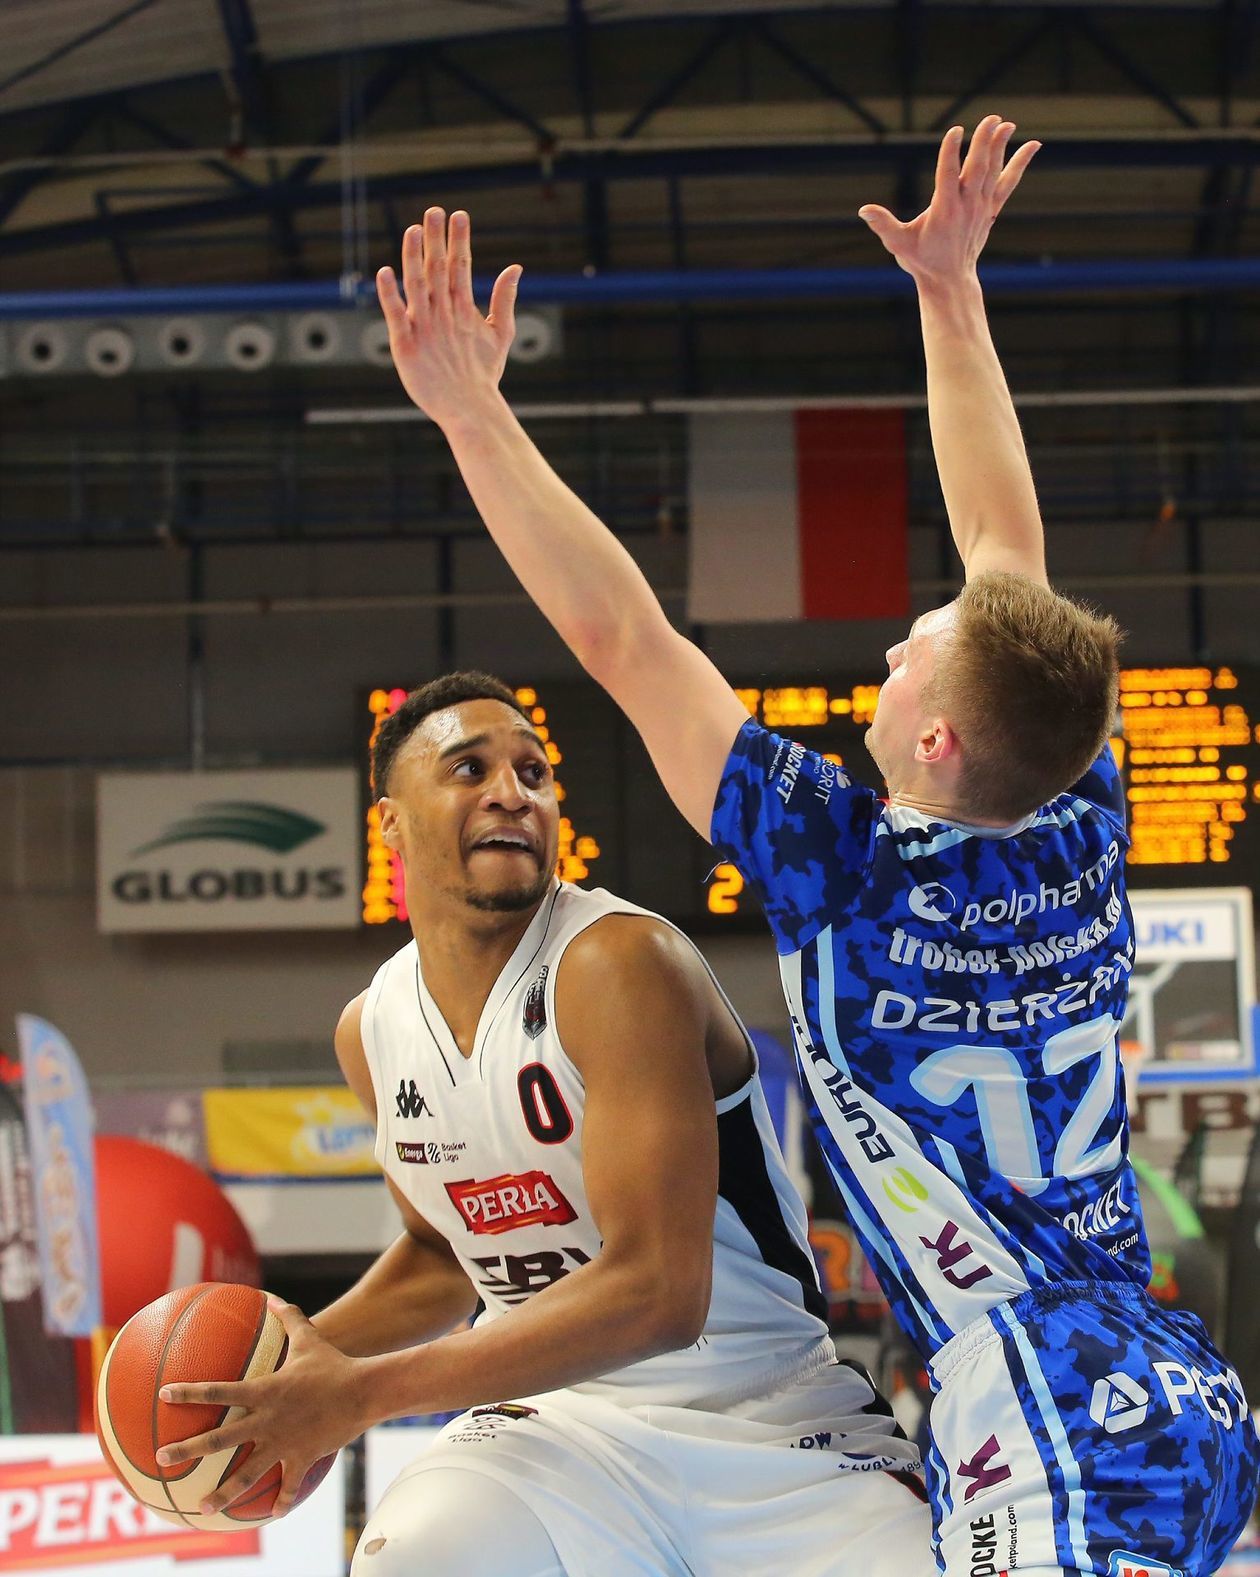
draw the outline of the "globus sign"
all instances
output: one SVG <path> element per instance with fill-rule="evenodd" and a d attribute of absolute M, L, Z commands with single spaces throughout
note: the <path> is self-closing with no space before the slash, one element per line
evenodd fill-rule
<path fill-rule="evenodd" d="M 340 1577 L 343 1571 L 344 1489 L 341 1473 L 333 1471 L 309 1500 L 285 1518 L 263 1527 L 226 1532 L 175 1527 L 150 1513 L 123 1488 L 102 1459 L 94 1435 L 0 1437 L 0 1572 L 57 1572 L 62 1577 L 153 1577 L 164 1572 L 186 1577 L 221 1577 L 282 1572 L 302 1573 L 304 1577 Z"/>
<path fill-rule="evenodd" d="M 98 780 L 98 926 L 103 933 L 246 929 L 349 928 L 358 924 L 357 781 L 352 768 L 340 769 L 102 775 Z"/>

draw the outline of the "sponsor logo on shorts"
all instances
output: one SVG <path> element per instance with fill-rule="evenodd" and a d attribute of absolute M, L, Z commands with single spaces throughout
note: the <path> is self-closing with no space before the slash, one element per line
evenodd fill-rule
<path fill-rule="evenodd" d="M 1079 1240 L 1087 1240 L 1097 1235 L 1115 1230 L 1132 1213 L 1130 1207 L 1122 1197 L 1122 1180 L 1117 1180 L 1099 1198 L 1084 1205 L 1080 1210 L 1067 1212 L 1062 1219 L 1063 1227 Z"/>
<path fill-rule="evenodd" d="M 446 1192 L 471 1232 L 477 1235 L 493 1235 L 535 1225 L 565 1225 L 577 1219 L 577 1213 L 554 1181 L 545 1172 L 535 1170 L 521 1174 L 502 1174 L 488 1180 L 469 1180 L 444 1184 Z"/>
<path fill-rule="evenodd" d="M 952 1221 L 947 1221 L 935 1240 L 921 1235 L 919 1241 L 937 1255 L 937 1269 L 950 1284 L 961 1290 L 967 1290 L 993 1274 L 992 1269 L 978 1257 L 969 1241 L 959 1237 L 959 1227 Z M 962 1270 L 968 1261 L 974 1261 L 969 1270 Z"/>
<path fill-rule="evenodd" d="M 522 1017 L 522 1027 L 526 1035 L 531 1039 L 536 1039 L 547 1027 L 546 1004 L 546 983 L 549 973 L 549 965 L 544 964 L 538 976 L 531 985 L 525 999 Z"/>
<path fill-rule="evenodd" d="M 990 1513 L 970 1521 L 971 1547 L 969 1577 L 998 1577 L 997 1554 L 998 1533 L 996 1513 Z"/>
<path fill-rule="evenodd" d="M 472 1409 L 469 1416 L 475 1419 L 491 1416 L 501 1417 L 510 1420 L 521 1420 L 538 1415 L 538 1409 L 525 1404 L 505 1402 L 497 1404 L 486 1405 Z"/>
<path fill-rule="evenodd" d="M 1094 1385 L 1089 1410 L 1091 1420 L 1109 1434 L 1119 1434 L 1142 1424 L 1149 1414 L 1150 1396 L 1146 1389 L 1133 1379 L 1121 1372 L 1116 1372 L 1099 1379 Z"/>
<path fill-rule="evenodd" d="M 1108 1577 L 1184 1577 L 1184 1572 L 1165 1563 L 1136 1555 L 1120 1550 L 1110 1552 L 1108 1560 Z"/>
<path fill-rule="evenodd" d="M 1229 1367 L 1210 1375 L 1196 1366 L 1161 1360 L 1152 1365 L 1173 1416 L 1180 1416 L 1183 1411 L 1183 1402 L 1188 1400 L 1199 1407 L 1217 1423 L 1228 1430 L 1248 1417 L 1247 1401 L 1238 1375 Z"/>
<path fill-rule="evenodd" d="M 464 1141 L 396 1142 L 396 1154 L 400 1162 L 424 1165 L 458 1162 L 465 1154 L 467 1147 Z"/>
<path fill-rule="evenodd" d="M 990 1435 L 970 1460 L 959 1462 L 956 1472 L 959 1478 L 968 1480 L 963 1502 L 969 1503 L 978 1495 L 1012 1478 L 1011 1467 L 999 1460 L 1002 1449 L 995 1435 Z"/>
<path fill-rule="evenodd" d="M 914 1172 L 903 1166 L 897 1166 L 891 1177 L 883 1180 L 883 1191 L 894 1206 L 906 1213 L 916 1214 L 921 1204 L 929 1199 L 929 1190 Z"/>

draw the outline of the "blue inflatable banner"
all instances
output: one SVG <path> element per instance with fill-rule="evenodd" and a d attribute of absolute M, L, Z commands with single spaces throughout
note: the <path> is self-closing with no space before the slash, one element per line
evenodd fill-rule
<path fill-rule="evenodd" d="M 91 1105 L 85 1077 L 73 1048 L 55 1027 L 32 1015 L 17 1015 L 17 1028 L 23 1066 L 27 1130 L 42 1275 L 44 1327 L 50 1335 L 89 1336 L 102 1320 Z"/>

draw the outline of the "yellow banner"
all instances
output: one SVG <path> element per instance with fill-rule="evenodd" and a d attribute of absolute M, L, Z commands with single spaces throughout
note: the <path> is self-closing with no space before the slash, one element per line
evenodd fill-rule
<path fill-rule="evenodd" d="M 375 1131 L 373 1123 L 348 1089 L 333 1086 L 274 1089 L 206 1089 L 203 1096 L 209 1169 L 222 1178 L 317 1178 L 371 1176 L 379 1173 L 373 1154 Z"/>

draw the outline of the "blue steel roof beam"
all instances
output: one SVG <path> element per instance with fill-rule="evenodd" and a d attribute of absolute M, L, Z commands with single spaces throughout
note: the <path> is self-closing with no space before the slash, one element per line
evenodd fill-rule
<path fill-rule="evenodd" d="M 812 300 L 872 301 L 914 296 L 911 278 L 890 264 L 839 268 L 654 270 L 600 274 L 526 274 L 521 284 L 521 301 L 601 310 L 611 305 L 693 302 L 762 302 L 773 306 Z M 980 270 L 987 291 L 992 295 L 1116 297 L 1123 308 L 1144 293 L 1172 294 L 1183 299 L 1223 292 L 1254 292 L 1260 285 L 1260 257 L 1184 259 L 1115 258 L 1057 263 L 991 263 Z M 240 286 L 203 285 L 81 291 L 0 293 L 0 321 L 41 317 L 61 318 L 187 312 L 346 310 L 373 302 L 374 283 L 361 281 L 354 301 L 347 300 L 339 279 Z M 478 295 L 488 294 L 491 278 L 478 276 L 473 283 Z"/>
<path fill-rule="evenodd" d="M 1058 13 L 1050 13 L 1035 23 L 985 67 L 973 81 L 931 123 L 931 130 L 938 131 L 957 123 L 964 109 L 977 99 L 985 95 L 1016 65 L 1047 36 L 1058 29 L 1060 23 Z"/>
<path fill-rule="evenodd" d="M 121 118 L 126 119 L 160 145 L 172 150 L 188 150 L 194 147 L 191 141 L 137 110 L 128 100 L 124 99 L 116 105 L 116 112 Z M 259 185 L 225 160 L 211 159 L 198 161 L 203 168 L 222 177 L 233 185 L 243 190 L 256 190 Z"/>
<path fill-rule="evenodd" d="M 233 110 L 238 123 L 233 140 L 244 144 L 251 134 L 267 145 L 274 141 L 272 119 L 268 102 L 258 37 L 249 0 L 218 0 L 219 11 L 230 60 L 230 73 L 235 99 Z M 305 274 L 300 237 L 290 209 L 278 202 L 271 206 L 271 223 L 280 252 L 294 274 Z M 281 183 L 281 174 L 277 160 L 272 157 L 267 160 L 271 191 Z"/>
<path fill-rule="evenodd" d="M 1070 25 L 1094 47 L 1097 52 L 1126 77 L 1136 87 L 1164 108 L 1186 128 L 1195 130 L 1200 124 L 1199 120 L 1140 64 L 1118 45 L 1114 39 L 1082 8 L 1070 12 Z"/>
<path fill-rule="evenodd" d="M 85 45 L 112 31 L 132 18 L 156 4 L 159 0 L 134 0 L 110 17 L 59 45 L 35 61 L 23 67 L 0 80 L 0 95 L 20 82 L 28 80 Z"/>
<path fill-rule="evenodd" d="M 701 44 L 659 87 L 643 107 L 625 123 L 617 135 L 622 140 L 632 140 L 655 114 L 672 102 L 685 86 L 695 78 L 716 54 L 737 33 L 736 23 L 729 19 L 719 23 Z"/>
<path fill-rule="evenodd" d="M 623 149 L 610 159 L 582 152 L 560 152 L 546 163 L 545 178 L 552 183 L 583 181 L 602 170 L 610 180 L 751 174 L 787 170 L 897 172 L 905 155 L 905 143 L 872 141 L 846 144 L 758 145 L 725 148 L 695 147 L 671 150 Z M 1040 168 L 1201 168 L 1221 159 L 1240 169 L 1260 164 L 1260 138 L 1244 134 L 1206 131 L 1194 138 L 1103 138 L 1048 144 L 1038 158 Z M 215 199 L 131 209 L 116 215 L 115 222 L 124 236 L 222 223 L 267 213 L 269 202 L 280 200 L 295 210 L 339 207 L 343 195 L 339 181 L 297 183 L 291 179 L 275 189 L 227 193 Z M 436 199 L 447 189 L 458 192 L 539 185 L 545 175 L 539 160 L 424 171 L 424 189 Z M 0 235 L 0 258 L 89 241 L 97 237 L 94 220 L 74 220 Z M 396 196 L 414 202 L 418 176 L 412 171 L 369 178 L 368 195 L 372 202 Z"/>
<path fill-rule="evenodd" d="M 915 123 L 914 105 L 917 94 L 922 34 L 920 0 L 897 0 L 897 15 L 896 22 L 898 67 L 901 91 L 901 130 L 912 131 Z"/>
<path fill-rule="evenodd" d="M 440 45 L 433 44 L 427 50 L 428 59 L 440 70 L 506 119 L 517 122 L 533 133 L 542 145 L 551 146 L 555 143 L 554 133 L 525 108 L 511 100 L 492 85 L 448 55 Z"/>
<path fill-rule="evenodd" d="M 575 89 L 585 137 L 593 138 L 595 131 L 594 89 L 589 46 L 589 23 L 581 0 L 567 0 L 567 23 Z M 583 203 L 587 258 L 591 266 L 601 270 L 609 265 L 608 209 L 606 180 L 602 172 L 584 182 Z"/>
<path fill-rule="evenodd" d="M 369 77 L 358 97 L 359 131 L 363 131 L 371 117 L 412 70 L 418 54 L 413 48 L 402 47 L 391 52 L 384 64 Z M 307 187 L 313 175 L 331 156 L 342 132 L 342 118 L 339 110 L 336 118 L 326 123 L 316 141 L 320 146 L 330 146 L 330 153 L 307 156 L 295 163 L 279 186 L 280 191 L 291 194 L 294 190 Z M 340 199 L 341 188 L 339 184 L 335 188 Z"/>
<path fill-rule="evenodd" d="M 41 146 L 37 157 L 41 160 L 57 159 L 68 153 L 97 121 L 107 105 L 98 99 L 84 104 L 78 104 L 65 113 L 56 128 Z M 38 166 L 15 172 L 7 177 L 0 177 L 0 230 L 30 192 L 45 181 L 51 172 L 45 167 Z"/>
<path fill-rule="evenodd" d="M 890 127 L 812 61 L 803 55 L 762 17 L 754 17 L 749 24 L 752 34 L 788 64 L 799 75 L 825 97 L 844 106 L 872 132 L 878 135 L 886 133 Z"/>
<path fill-rule="evenodd" d="M 114 254 L 124 284 L 129 287 L 135 287 L 138 282 L 133 264 L 125 246 L 113 227 L 113 216 L 109 208 L 108 193 L 104 191 L 97 191 L 94 195 L 94 204 L 100 220 L 100 228 Z"/>

